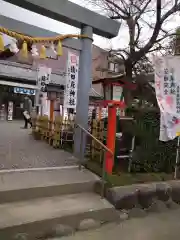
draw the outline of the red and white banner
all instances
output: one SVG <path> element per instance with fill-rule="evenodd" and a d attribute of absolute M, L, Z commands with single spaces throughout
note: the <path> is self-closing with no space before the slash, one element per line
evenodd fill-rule
<path fill-rule="evenodd" d="M 160 125 L 160 135 L 159 139 L 162 141 L 166 141 L 174 139 L 180 131 L 180 56 L 166 56 L 164 57 L 154 57 L 155 79 L 155 85 L 156 95 L 161 114 Z"/>

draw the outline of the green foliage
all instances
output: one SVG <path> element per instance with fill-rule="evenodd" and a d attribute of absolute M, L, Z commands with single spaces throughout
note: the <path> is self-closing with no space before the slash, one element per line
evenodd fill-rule
<path fill-rule="evenodd" d="M 176 146 L 177 140 L 170 141 L 166 142 L 160 142 L 159 139 L 160 115 L 158 111 L 148 109 L 140 110 L 131 108 L 127 110 L 127 114 L 134 116 L 135 120 L 133 124 L 129 122 L 124 123 L 122 127 L 124 132 L 128 132 L 136 136 L 136 147 L 133 156 L 132 172 L 166 172 L 168 173 L 174 170 L 176 151 Z"/>
<path fill-rule="evenodd" d="M 177 28 L 176 31 L 176 36 L 177 34 L 179 38 L 180 32 L 180 28 Z"/>
<path fill-rule="evenodd" d="M 173 179 L 173 175 L 172 174 L 162 173 L 134 173 L 128 174 L 130 173 L 125 173 L 121 172 L 120 174 L 114 173 L 111 175 L 107 175 L 106 178 L 107 181 L 106 186 L 107 187 L 121 186 L 135 184 L 150 182 L 165 181 L 171 180 Z M 102 168 L 97 162 L 93 161 L 87 161 L 85 165 L 85 167 L 99 176 L 102 177 Z"/>

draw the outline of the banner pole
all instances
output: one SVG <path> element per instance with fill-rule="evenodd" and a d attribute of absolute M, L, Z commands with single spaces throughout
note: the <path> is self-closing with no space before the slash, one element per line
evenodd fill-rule
<path fill-rule="evenodd" d="M 177 140 L 176 155 L 176 161 L 175 166 L 174 179 L 177 179 L 178 177 L 178 172 L 179 158 L 179 151 L 180 141 L 180 137 L 179 135 Z"/>

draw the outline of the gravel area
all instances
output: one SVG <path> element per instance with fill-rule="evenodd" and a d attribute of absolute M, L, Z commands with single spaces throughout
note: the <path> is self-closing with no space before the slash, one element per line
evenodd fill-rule
<path fill-rule="evenodd" d="M 5 169 L 10 169 L 33 168 L 56 167 L 70 165 L 75 165 L 76 161 L 71 154 L 62 150 L 56 149 L 50 146 L 46 143 L 41 141 L 37 141 L 32 138 L 30 129 L 22 129 L 23 122 L 19 121 L 6 122 L 2 121 L 4 122 L 0 122 L 0 170 Z"/>

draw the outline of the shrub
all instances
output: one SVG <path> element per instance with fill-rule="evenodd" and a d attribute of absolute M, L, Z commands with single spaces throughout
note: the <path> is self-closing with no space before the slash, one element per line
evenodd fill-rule
<path fill-rule="evenodd" d="M 122 130 L 136 136 L 136 145 L 135 150 L 133 155 L 132 170 L 134 172 L 166 172 L 168 173 L 173 171 L 174 169 L 176 153 L 176 145 L 177 141 L 176 139 L 172 141 L 164 142 L 159 141 L 160 116 L 159 110 L 142 109 L 140 110 L 131 108 L 127 109 L 127 110 L 127 115 L 133 116 L 135 120 L 134 123 L 127 121 L 122 123 Z"/>

